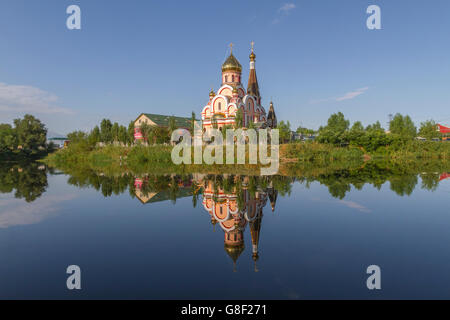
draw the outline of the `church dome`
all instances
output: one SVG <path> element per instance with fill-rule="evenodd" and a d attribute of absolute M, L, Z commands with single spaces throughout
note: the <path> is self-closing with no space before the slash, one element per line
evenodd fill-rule
<path fill-rule="evenodd" d="M 226 60 L 222 66 L 222 72 L 229 71 L 235 71 L 242 72 L 242 67 L 238 60 L 235 58 L 233 54 L 230 54 L 230 55 Z"/>
<path fill-rule="evenodd" d="M 244 244 L 242 243 L 236 246 L 229 245 L 225 245 L 225 250 L 228 255 L 232 260 L 235 264 L 238 259 L 240 255 L 241 255 L 245 248 Z"/>

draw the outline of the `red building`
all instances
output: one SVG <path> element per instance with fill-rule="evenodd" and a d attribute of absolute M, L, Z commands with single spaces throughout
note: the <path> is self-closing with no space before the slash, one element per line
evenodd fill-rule
<path fill-rule="evenodd" d="M 438 124 L 439 130 L 442 134 L 450 134 L 450 127 L 448 127 Z"/>

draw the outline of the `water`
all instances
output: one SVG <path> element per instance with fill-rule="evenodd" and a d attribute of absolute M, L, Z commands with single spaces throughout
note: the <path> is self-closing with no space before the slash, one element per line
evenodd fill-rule
<path fill-rule="evenodd" d="M 23 165 L 4 165 L 0 169 L 0 298 L 57 298 L 66 299 L 89 298 L 196 299 L 309 299 L 450 298 L 450 212 L 449 208 L 450 182 L 442 172 L 399 174 L 388 172 L 341 172 L 309 179 L 291 178 L 265 178 L 197 175 L 189 176 L 134 176 L 128 173 L 114 178 L 83 171 L 69 175 L 50 170 L 37 164 Z M 68 265 L 79 265 L 82 273 L 82 291 L 68 291 L 66 285 Z M 381 269 L 381 290 L 368 290 L 366 268 L 377 264 Z"/>

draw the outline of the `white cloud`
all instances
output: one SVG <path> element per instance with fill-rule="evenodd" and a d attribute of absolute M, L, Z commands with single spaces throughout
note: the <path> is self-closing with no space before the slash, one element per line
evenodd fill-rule
<path fill-rule="evenodd" d="M 350 100 L 355 98 L 361 95 L 366 92 L 369 88 L 370 87 L 365 87 L 363 88 L 357 89 L 353 91 L 347 93 L 341 96 L 337 97 L 328 98 L 322 99 L 318 99 L 310 100 L 310 104 L 314 104 L 331 101 L 342 102 L 340 101 Z"/>
<path fill-rule="evenodd" d="M 0 111 L 15 112 L 25 112 L 47 114 L 53 114 L 57 113 L 68 114 L 73 114 L 73 111 L 61 107 L 57 105 L 58 97 L 51 93 L 47 92 L 35 87 L 23 85 L 9 85 L 5 83 L 0 83 Z"/>
<path fill-rule="evenodd" d="M 339 101 L 349 100 L 353 99 L 367 91 L 369 89 L 368 87 L 364 87 L 351 92 L 346 93 L 345 95 L 337 98 L 334 100 Z"/>
<path fill-rule="evenodd" d="M 293 3 L 287 3 L 285 4 L 281 7 L 278 9 L 279 14 L 280 13 L 288 14 L 291 10 L 292 10 L 296 8 L 296 5 Z"/>
<path fill-rule="evenodd" d="M 280 7 L 277 11 L 277 17 L 272 20 L 272 24 L 278 24 L 281 20 L 281 16 L 286 15 L 288 15 L 292 10 L 296 8 L 296 5 L 293 3 L 285 3 L 284 5 Z"/>
<path fill-rule="evenodd" d="M 369 213 L 372 211 L 364 206 L 352 201 L 340 200 L 339 202 L 344 205 L 350 208 L 355 209 L 362 212 Z"/>

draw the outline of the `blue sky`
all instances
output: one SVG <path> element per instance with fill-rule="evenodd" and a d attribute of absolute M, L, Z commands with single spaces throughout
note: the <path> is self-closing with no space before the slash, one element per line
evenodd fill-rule
<path fill-rule="evenodd" d="M 342 0 L 255 1 L 235 0 L 222 1 L 72 0 L 1 0 L 0 5 L 0 122 L 8 122 L 29 112 L 44 121 L 50 130 L 64 134 L 75 129 L 89 130 L 104 117 L 127 124 L 143 112 L 190 116 L 191 110 L 199 114 L 207 101 L 211 85 L 216 89 L 220 86 L 220 67 L 229 52 L 229 43 L 234 42 L 234 53 L 244 67 L 245 85 L 248 74 L 250 42 L 255 41 L 256 65 L 263 103 L 267 107 L 272 96 L 279 120 L 289 120 L 294 130 L 299 125 L 316 128 L 325 123 L 330 114 L 341 110 L 351 121 L 361 120 L 365 125 L 378 120 L 385 126 L 390 113 L 409 114 L 417 124 L 428 119 L 450 124 L 450 4 L 449 0 L 418 1 Z M 368 30 L 366 26 L 366 8 L 372 4 L 380 5 L 382 17 L 382 30 Z M 73 4 L 79 5 L 82 12 L 82 30 L 66 29 L 66 8 Z"/>

